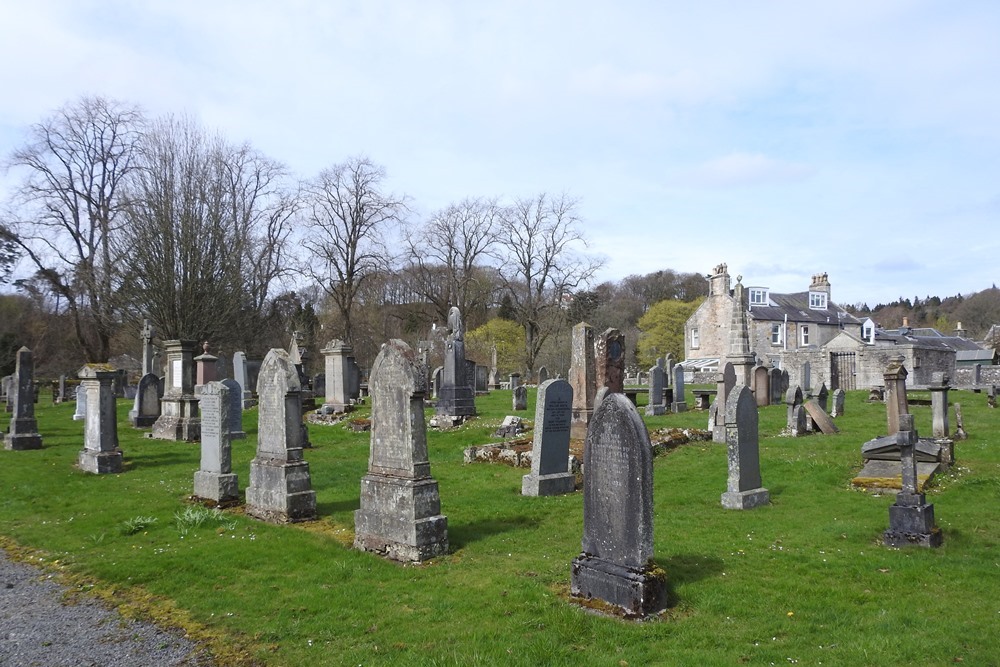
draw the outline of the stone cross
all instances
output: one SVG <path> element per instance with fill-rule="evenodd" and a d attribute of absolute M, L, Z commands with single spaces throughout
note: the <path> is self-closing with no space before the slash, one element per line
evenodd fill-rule
<path fill-rule="evenodd" d="M 430 474 L 423 404 L 426 391 L 426 376 L 413 350 L 403 341 L 394 338 L 384 345 L 373 363 L 370 381 L 372 401 L 371 445 L 368 472 L 361 480 L 360 509 L 355 512 L 355 548 L 376 553 L 397 561 L 418 562 L 448 553 L 447 518 L 441 514 L 438 484 Z"/>
<path fill-rule="evenodd" d="M 154 349 L 153 345 L 154 329 L 149 319 L 144 319 L 141 332 L 142 346 L 142 369 L 143 375 L 150 373 L 155 373 L 154 362 Z"/>
<path fill-rule="evenodd" d="M 918 436 L 913 423 L 913 416 L 907 413 L 899 415 L 897 438 L 899 444 L 902 475 L 902 488 L 894 504 L 889 509 L 889 528 L 883 533 L 883 541 L 886 546 L 897 547 L 913 546 L 932 547 L 940 546 L 943 540 L 942 533 L 935 524 L 933 504 L 926 503 L 925 495 L 919 492 L 916 459 L 916 448 Z"/>
<path fill-rule="evenodd" d="M 651 569 L 653 553 L 653 483 L 652 450 L 647 430 L 635 407 L 622 393 L 607 392 L 595 411 L 586 437 L 582 553 L 572 561 L 571 591 L 574 596 L 587 599 L 596 598 L 622 609 L 628 616 L 639 617 L 659 611 L 666 603 L 666 584 L 664 575 Z"/>
<path fill-rule="evenodd" d="M 78 455 L 78 465 L 81 470 L 97 474 L 118 473 L 123 472 L 123 455 L 119 446 L 117 426 L 116 404 L 112 385 L 117 372 L 106 364 L 87 364 L 77 373 L 81 381 L 78 396 L 82 392 L 86 393 L 85 405 L 84 448 Z"/>
<path fill-rule="evenodd" d="M 14 375 L 15 380 L 11 389 L 13 395 L 12 414 L 4 441 L 4 447 L 9 450 L 26 450 L 42 448 L 42 439 L 39 433 L 34 410 L 34 397 L 33 353 L 28 348 L 23 346 L 16 352 L 16 367 Z"/>
<path fill-rule="evenodd" d="M 769 503 L 769 491 L 762 487 L 759 460 L 758 412 L 755 399 L 747 386 L 741 386 L 734 389 L 725 403 L 726 442 L 728 453 L 728 478 L 727 491 L 721 495 L 722 506 L 727 509 L 751 509 Z"/>
<path fill-rule="evenodd" d="M 232 389 L 221 382 L 213 381 L 203 386 L 199 392 L 201 419 L 201 457 L 200 470 L 194 473 L 194 496 L 213 501 L 219 505 L 230 505 L 239 502 L 238 476 L 232 472 L 231 458 L 230 415 L 233 406 L 230 395 Z M 238 414 L 242 414 L 241 407 Z"/>
<path fill-rule="evenodd" d="M 536 496 L 559 495 L 573 492 L 575 487 L 575 476 L 569 471 L 569 451 L 572 410 L 573 388 L 566 380 L 552 379 L 545 382 L 539 387 L 536 399 L 535 424 L 533 439 L 531 473 L 522 477 L 522 494 L 526 496 Z"/>
<path fill-rule="evenodd" d="M 249 485 L 246 491 L 246 514 L 273 523 L 299 522 L 316 519 L 316 498 L 311 486 L 309 464 L 303 459 L 301 389 L 298 372 L 285 350 L 276 348 L 269 351 L 260 368 L 257 386 L 259 401 L 257 454 L 251 463 Z"/>

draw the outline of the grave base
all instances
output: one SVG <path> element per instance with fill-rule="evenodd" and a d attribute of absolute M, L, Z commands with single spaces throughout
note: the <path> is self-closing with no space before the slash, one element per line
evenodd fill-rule
<path fill-rule="evenodd" d="M 671 404 L 671 409 L 673 413 L 679 413 L 687 411 L 687 406 L 686 402 L 675 402 Z"/>
<path fill-rule="evenodd" d="M 522 496 L 547 496 L 568 494 L 574 492 L 576 479 L 572 472 L 543 475 L 524 475 L 522 479 Z"/>
<path fill-rule="evenodd" d="M 85 449 L 79 453 L 78 462 L 78 467 L 83 471 L 98 474 L 119 473 L 123 472 L 123 455 L 121 450 L 117 449 L 109 451 L 96 451 Z"/>
<path fill-rule="evenodd" d="M 571 590 L 572 596 L 590 599 L 596 598 L 621 609 L 630 617 L 641 617 L 661 611 L 666 606 L 666 581 L 662 574 L 654 574 L 646 571 L 629 568 L 581 553 L 572 563 Z"/>
<path fill-rule="evenodd" d="M 750 509 L 769 504 L 769 493 L 767 489 L 763 488 L 753 489 L 753 490 L 738 492 L 726 492 L 721 495 L 721 505 L 727 509 L 740 510 Z"/>
<path fill-rule="evenodd" d="M 18 451 L 40 449 L 42 448 L 42 439 L 39 433 L 26 433 L 6 434 L 4 438 L 4 445 L 5 449 Z"/>
<path fill-rule="evenodd" d="M 246 491 L 246 514 L 269 523 L 294 523 L 316 519 L 316 494 L 311 488 L 311 480 L 308 461 L 289 462 L 272 459 L 262 459 L 258 457 L 251 462 L 250 475 L 250 483 Z"/>
<path fill-rule="evenodd" d="M 661 404 L 662 405 L 648 405 L 645 410 L 645 416 L 658 416 L 662 415 L 666 413 L 666 406 Z"/>
<path fill-rule="evenodd" d="M 145 415 L 134 415 L 130 414 L 129 418 L 131 425 L 135 428 L 149 428 L 153 426 L 158 419 L 158 415 L 149 416 Z"/>
<path fill-rule="evenodd" d="M 361 508 L 355 512 L 355 548 L 379 554 L 393 560 L 404 562 L 418 562 L 448 553 L 447 518 L 440 514 L 440 500 L 437 482 L 431 477 L 415 480 L 370 473 L 362 479 L 360 500 Z"/>
<path fill-rule="evenodd" d="M 923 494 L 906 494 L 902 493 L 897 495 L 897 503 L 889 507 L 890 528 L 883 533 L 883 542 L 886 546 L 897 547 L 913 546 L 936 547 L 942 544 L 943 536 L 940 530 L 935 525 L 933 505 L 925 503 Z"/>
<path fill-rule="evenodd" d="M 152 426 L 152 438 L 179 441 L 200 441 L 200 418 L 190 417 L 178 417 L 161 415 Z"/>
<path fill-rule="evenodd" d="M 233 473 L 225 474 L 198 470 L 194 475 L 194 495 L 199 498 L 214 501 L 218 504 L 230 504 L 239 500 L 238 476 Z"/>

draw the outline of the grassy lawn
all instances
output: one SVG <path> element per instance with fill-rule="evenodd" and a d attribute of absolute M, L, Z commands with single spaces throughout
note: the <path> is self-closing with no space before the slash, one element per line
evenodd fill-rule
<path fill-rule="evenodd" d="M 452 553 L 421 566 L 401 566 L 352 549 L 353 517 L 369 451 L 368 435 L 340 426 L 309 426 L 314 449 L 307 451 L 320 520 L 299 526 L 272 526 L 249 519 L 236 509 L 198 525 L 180 521 L 199 461 L 199 445 L 147 439 L 127 424 L 128 401 L 119 402 L 119 434 L 127 471 L 96 477 L 73 468 L 82 443 L 83 422 L 72 422 L 73 404 L 53 406 L 44 397 L 36 409 L 44 450 L 0 453 L 0 532 L 14 555 L 55 568 L 73 585 L 113 600 L 133 612 L 183 626 L 210 646 L 222 664 L 309 665 L 778 665 L 999 664 L 992 634 L 1000 625 L 1000 419 L 982 394 L 951 392 L 951 400 L 961 402 L 970 439 L 956 444 L 957 467 L 937 479 L 929 493 L 946 543 L 938 550 L 891 550 L 879 545 L 893 498 L 853 491 L 849 480 L 860 467 L 860 444 L 886 430 L 884 406 L 864 403 L 868 392 L 851 392 L 836 436 L 778 437 L 786 419 L 784 405 L 761 409 L 761 472 L 772 505 L 743 513 L 721 509 L 727 474 L 724 446 L 708 443 L 684 445 L 655 458 L 655 558 L 667 573 L 672 605 L 662 617 L 641 624 L 597 616 L 568 602 L 570 562 L 581 550 L 582 496 L 528 498 L 520 496 L 522 469 L 462 462 L 463 447 L 486 443 L 512 404 L 509 390 L 476 399 L 481 416 L 459 430 L 428 434 L 432 473 L 439 483 Z M 256 410 L 243 414 L 248 440 L 233 443 L 234 467 L 245 490 L 256 441 Z M 645 418 L 649 427 L 706 427 L 707 411 Z M 930 408 L 914 407 L 918 431 L 930 434 Z M 533 387 L 525 416 L 533 417 Z"/>

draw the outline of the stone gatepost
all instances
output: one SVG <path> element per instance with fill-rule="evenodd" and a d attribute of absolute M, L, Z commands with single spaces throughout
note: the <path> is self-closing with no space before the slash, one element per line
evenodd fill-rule
<path fill-rule="evenodd" d="M 728 450 L 728 476 L 727 491 L 721 495 L 721 503 L 724 508 L 737 510 L 750 509 L 769 503 L 769 491 L 762 487 L 759 460 L 759 442 L 757 405 L 752 393 L 746 385 L 734 388 L 725 404 L 726 442 Z"/>
<path fill-rule="evenodd" d="M 85 403 L 84 449 L 79 453 L 78 465 L 82 470 L 96 474 L 119 473 L 123 471 L 123 454 L 119 446 L 117 426 L 116 404 L 113 387 L 117 371 L 107 364 L 88 364 L 81 368 L 78 374 L 81 383 L 77 393 L 83 392 L 86 396 Z"/>
<path fill-rule="evenodd" d="M 571 362 L 569 372 L 569 381 L 573 389 L 573 408 L 571 432 L 572 437 L 581 439 L 586 436 L 588 425 L 593 412 L 596 393 L 596 375 L 594 365 L 594 337 L 593 328 L 584 321 L 573 326 L 571 344 Z"/>
<path fill-rule="evenodd" d="M 194 393 L 195 379 L 193 358 L 196 347 L 196 341 L 180 340 L 164 341 L 167 360 L 167 370 L 161 404 L 160 416 L 153 425 L 152 437 L 160 439 L 188 441 L 197 441 L 200 437 L 200 424 L 197 398 Z"/>
<path fill-rule="evenodd" d="M 900 430 L 899 421 L 900 416 L 909 413 L 906 391 L 906 380 L 908 373 L 903 364 L 904 359 L 901 355 L 891 359 L 884 373 L 886 406 L 887 414 L 887 435 L 893 436 Z"/>
<path fill-rule="evenodd" d="M 334 339 L 321 351 L 325 360 L 325 397 L 323 408 L 325 412 L 344 413 L 351 411 L 353 406 L 348 393 L 350 382 L 350 366 L 347 359 L 353 355 L 353 348 L 342 340 Z"/>
<path fill-rule="evenodd" d="M 943 535 L 935 523 L 933 504 L 926 503 L 925 495 L 918 492 L 916 457 L 916 447 L 918 436 L 913 423 L 913 416 L 909 414 L 899 414 L 897 437 L 900 449 L 902 476 L 902 488 L 894 504 L 889 509 L 889 528 L 883 533 L 883 541 L 886 546 L 897 547 L 913 546 L 936 547 L 942 545 Z"/>
<path fill-rule="evenodd" d="M 42 448 L 42 439 L 39 433 L 34 408 L 33 353 L 26 347 L 21 347 L 16 354 L 16 369 L 14 375 L 15 381 L 10 389 L 13 395 L 12 408 L 12 415 L 4 442 L 5 448 L 9 450 L 29 450 Z"/>
<path fill-rule="evenodd" d="M 201 386 L 198 393 L 200 403 L 201 423 L 201 457 L 200 470 L 194 473 L 194 495 L 199 498 L 213 501 L 219 505 L 231 505 L 239 502 L 238 476 L 232 473 L 231 462 L 230 415 L 233 405 L 230 395 L 231 389 L 221 382 L 210 382 Z"/>
<path fill-rule="evenodd" d="M 572 387 L 566 380 L 552 379 L 542 383 L 538 390 L 536 401 L 535 424 L 533 438 L 531 473 L 522 477 L 522 495 L 529 496 L 559 495 L 573 492 L 575 487 L 575 476 L 569 469 L 569 452 L 573 391 Z"/>
<path fill-rule="evenodd" d="M 635 407 L 625 395 L 608 391 L 595 409 L 587 435 L 585 449 L 582 552 L 572 561 L 571 592 L 573 596 L 586 599 L 597 598 L 622 609 L 628 616 L 640 617 L 660 611 L 666 604 L 666 581 L 663 573 L 653 565 L 653 479 L 652 450 L 647 430 Z"/>
<path fill-rule="evenodd" d="M 372 403 L 371 447 L 368 472 L 361 481 L 360 509 L 355 512 L 355 548 L 376 553 L 397 561 L 420 562 L 448 552 L 447 517 L 441 514 L 438 484 L 430 474 L 423 406 L 426 382 L 423 368 L 412 349 L 401 340 L 393 339 L 383 346 L 373 365 L 370 380 Z"/>
<path fill-rule="evenodd" d="M 259 403 L 258 442 L 256 457 L 251 461 L 249 486 L 246 490 L 246 514 L 273 523 L 301 522 L 316 519 L 316 494 L 312 489 L 308 462 L 303 459 L 303 441 L 301 391 L 298 371 L 284 349 L 276 348 L 270 350 L 260 368 L 257 387 Z"/>

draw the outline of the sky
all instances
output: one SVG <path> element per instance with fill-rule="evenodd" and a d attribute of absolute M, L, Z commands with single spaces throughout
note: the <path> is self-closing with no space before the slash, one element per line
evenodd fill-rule
<path fill-rule="evenodd" d="M 28 127 L 83 95 L 98 95 L 141 105 L 149 115 L 189 115 L 235 142 L 247 141 L 304 178 L 361 153 L 387 169 L 386 188 L 409 196 L 417 219 L 467 197 L 528 197 L 542 193 L 565 193 L 577 200 L 588 251 L 604 259 L 598 282 L 665 269 L 706 274 L 722 261 L 747 284 L 784 292 L 805 291 L 813 274 L 828 272 L 834 301 L 845 305 L 972 293 L 996 283 L 1000 240 L 1000 3 L 990 0 L 678 1 L 505 0 L 501 2 L 370 0 L 196 0 L 0 0 L 0 157 L 24 143 Z M 0 171 L 0 197 L 6 198 L 18 178 Z"/>

